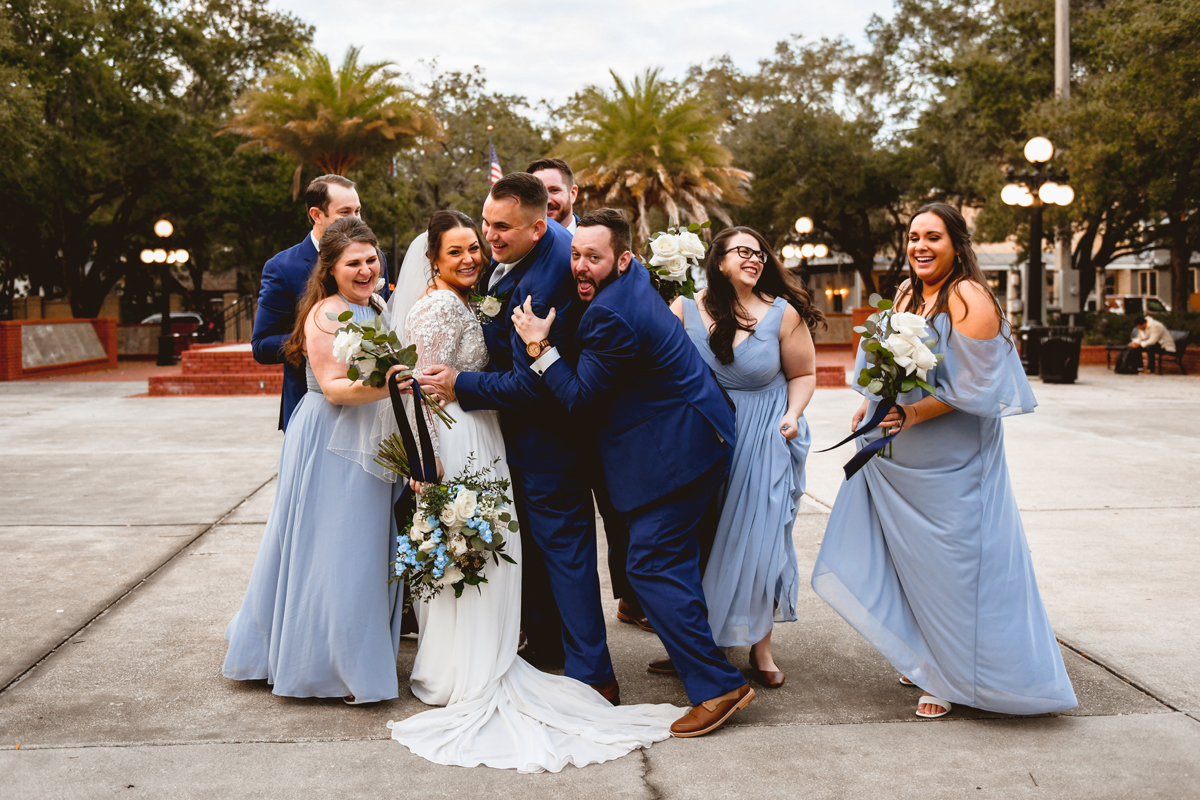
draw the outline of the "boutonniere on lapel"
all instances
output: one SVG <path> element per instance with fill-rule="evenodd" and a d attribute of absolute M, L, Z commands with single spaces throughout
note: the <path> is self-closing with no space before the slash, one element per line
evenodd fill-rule
<path fill-rule="evenodd" d="M 485 296 L 471 295 L 470 300 L 476 304 L 478 320 L 485 325 L 491 322 L 500 314 L 507 302 L 512 292 L 502 294 L 496 293 Z"/>

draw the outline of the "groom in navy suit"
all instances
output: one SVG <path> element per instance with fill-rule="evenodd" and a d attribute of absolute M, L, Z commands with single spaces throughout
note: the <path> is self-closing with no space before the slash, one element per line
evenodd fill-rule
<path fill-rule="evenodd" d="M 251 338 L 253 355 L 258 364 L 284 364 L 284 376 L 279 425 L 279 430 L 285 430 L 291 415 L 306 391 L 306 381 L 303 367 L 297 368 L 286 362 L 281 351 L 294 330 L 296 305 L 304 292 L 317 257 L 320 239 L 329 223 L 346 216 L 361 217 L 361 209 L 355 183 L 341 176 L 332 174 L 315 178 L 305 190 L 306 207 L 312 230 L 300 243 L 272 257 L 263 268 L 257 309 Z M 381 256 L 382 298 L 387 299 L 390 295 L 385 262 Z"/>
<path fill-rule="evenodd" d="M 573 339 L 581 305 L 575 296 L 570 264 L 570 235 L 558 222 L 547 219 L 548 192 L 542 181 L 528 173 L 512 173 L 494 184 L 483 208 L 483 232 L 494 258 L 486 294 L 501 300 L 502 310 L 482 326 L 491 361 L 486 372 L 457 372 L 446 366 L 429 367 L 419 378 L 422 387 L 433 387 L 441 397 L 456 397 L 464 410 L 498 409 L 523 540 L 523 624 L 532 646 L 545 647 L 547 637 L 558 635 L 563 646 L 565 675 L 591 685 L 615 706 L 620 701 L 607 643 L 600 596 L 594 507 L 586 448 L 579 445 L 591 436 L 579 433 L 567 412 L 545 388 L 530 383 L 514 372 L 514 354 L 526 348 L 512 329 L 512 311 L 532 295 L 537 309 L 562 308 L 562 312 L 547 330 L 549 341 L 564 347 Z M 540 551 L 553 597 L 537 593 L 537 560 Z M 541 630 L 536 629 L 539 612 L 550 611 Z M 562 624 L 554 620 L 551 608 L 556 602 Z"/>
<path fill-rule="evenodd" d="M 632 258 L 630 229 L 621 212 L 601 208 L 582 217 L 572 244 L 572 268 L 579 298 L 587 304 L 576 332 L 577 366 L 560 357 L 551 333 L 556 314 L 554 307 L 542 318 L 537 295 L 513 313 L 514 328 L 528 347 L 516 364 L 530 385 L 548 387 L 569 411 L 592 422 L 586 431 L 598 435 L 601 459 L 613 505 L 624 517 L 629 530 L 628 575 L 635 591 L 685 685 L 694 708 L 671 726 L 676 737 L 694 737 L 713 731 L 754 698 L 754 691 L 713 642 L 699 570 L 699 533 L 713 499 L 726 480 L 735 434 L 735 412 L 685 331 L 652 284 L 647 270 Z"/>

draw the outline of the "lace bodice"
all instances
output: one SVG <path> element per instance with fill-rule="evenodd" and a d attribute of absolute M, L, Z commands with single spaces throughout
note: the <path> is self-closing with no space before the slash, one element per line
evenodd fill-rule
<path fill-rule="evenodd" d="M 412 307 L 405 320 L 405 341 L 416 345 L 418 359 L 416 367 L 418 371 L 430 366 L 447 365 L 458 371 L 480 372 L 488 365 L 488 353 L 481 325 L 472 309 L 467 307 L 455 292 L 447 290 L 436 290 L 419 299 Z M 438 447 L 437 425 L 432 423 L 434 418 L 427 414 L 430 432 L 436 451 Z"/>

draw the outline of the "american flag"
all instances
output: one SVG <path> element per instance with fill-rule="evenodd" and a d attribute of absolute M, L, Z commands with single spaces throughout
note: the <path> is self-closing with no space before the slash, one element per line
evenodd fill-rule
<path fill-rule="evenodd" d="M 490 185 L 493 185 L 503 177 L 504 175 L 498 160 L 494 147 L 491 142 L 489 136 L 490 161 L 491 165 L 490 178 Z"/>

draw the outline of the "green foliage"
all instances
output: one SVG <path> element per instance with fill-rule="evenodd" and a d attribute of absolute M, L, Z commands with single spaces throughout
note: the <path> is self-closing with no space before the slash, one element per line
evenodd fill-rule
<path fill-rule="evenodd" d="M 710 215 L 727 224 L 732 224 L 725 206 L 744 204 L 751 174 L 733 166 L 733 156 L 718 138 L 722 118 L 705 98 L 687 95 L 682 85 L 662 79 L 659 70 L 653 68 L 628 83 L 610 70 L 614 83 L 611 91 L 592 85 L 575 97 L 569 107 L 571 120 L 564 138 L 554 152 L 572 164 L 582 205 L 616 207 L 629 211 L 636 244 L 644 243 L 650 237 L 650 216 L 655 210 L 664 215 L 671 226 L 678 226 L 681 220 L 698 223 L 709 221 Z"/>

